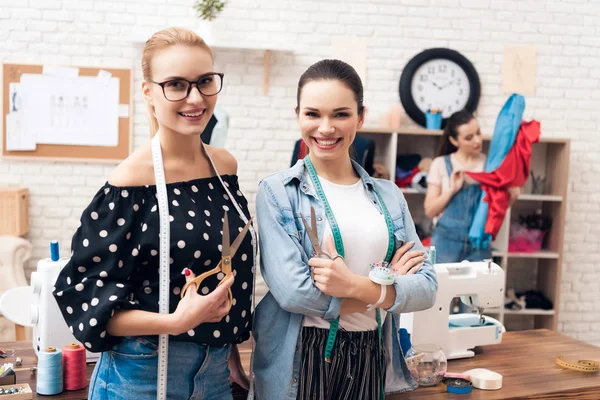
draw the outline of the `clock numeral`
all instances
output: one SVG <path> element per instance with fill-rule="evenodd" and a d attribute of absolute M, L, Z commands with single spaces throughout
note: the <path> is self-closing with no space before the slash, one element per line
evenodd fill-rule
<path fill-rule="evenodd" d="M 439 65 L 438 69 L 440 73 L 445 73 L 447 69 L 447 66 L 442 64 L 443 65 Z"/>
<path fill-rule="evenodd" d="M 455 71 L 453 68 L 451 71 L 451 77 L 454 77 L 455 75 Z"/>
<path fill-rule="evenodd" d="M 463 93 L 463 89 L 460 89 L 459 91 L 459 95 L 462 95 Z"/>
<path fill-rule="evenodd" d="M 452 111 L 452 107 L 450 106 L 449 105 L 447 111 L 450 112 Z"/>
<path fill-rule="evenodd" d="M 421 91 L 423 90 L 423 86 L 422 85 L 418 85 L 417 88 L 420 92 Z"/>
<path fill-rule="evenodd" d="M 425 100 L 423 96 L 422 96 L 419 98 L 420 102 L 424 102 Z"/>
<path fill-rule="evenodd" d="M 435 74 L 435 66 L 429 66 L 428 69 L 428 73 L 431 74 Z"/>
<path fill-rule="evenodd" d="M 428 80 L 428 76 L 424 74 L 421 74 L 420 77 L 421 82 L 427 82 Z"/>
<path fill-rule="evenodd" d="M 458 107 L 459 104 L 459 100 L 456 100 L 455 103 Z M 461 90 L 462 92 L 462 89 Z"/>
<path fill-rule="evenodd" d="M 462 80 L 459 78 L 457 80 L 457 84 L 460 84 Z"/>

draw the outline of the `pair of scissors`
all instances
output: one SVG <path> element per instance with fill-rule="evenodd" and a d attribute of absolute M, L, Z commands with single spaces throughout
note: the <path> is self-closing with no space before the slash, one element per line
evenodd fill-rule
<path fill-rule="evenodd" d="M 301 215 L 302 221 L 307 232 L 310 240 L 313 246 L 313 254 L 315 257 L 332 260 L 334 259 L 331 255 L 321 249 L 318 237 L 317 226 L 316 214 L 314 209 L 311 205 L 311 225 L 310 227 L 302 214 Z"/>
<path fill-rule="evenodd" d="M 233 275 L 232 264 L 232 259 L 237 251 L 249 229 L 253 218 L 248 221 L 242 230 L 238 235 L 232 244 L 230 244 L 230 239 L 228 217 L 227 210 L 224 215 L 224 221 L 222 233 L 222 254 L 221 259 L 217 266 L 211 270 L 203 273 L 185 284 L 181 291 L 181 298 L 183 298 L 188 288 L 192 284 L 196 284 L 197 291 L 200 291 L 202 281 L 208 277 L 217 274 L 222 273 L 225 275 L 218 285 L 219 286 Z M 231 289 L 230 287 L 228 294 L 231 308 L 233 298 Z"/>

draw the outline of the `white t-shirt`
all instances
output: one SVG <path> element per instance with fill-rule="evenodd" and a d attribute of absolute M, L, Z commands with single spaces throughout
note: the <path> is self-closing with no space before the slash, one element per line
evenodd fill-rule
<path fill-rule="evenodd" d="M 444 156 L 441 156 L 434 159 L 429 170 L 427 180 L 428 184 L 433 184 L 441 186 L 442 193 L 447 192 L 450 188 L 450 180 L 445 161 Z M 468 166 L 465 166 L 458 161 L 455 153 L 450 153 L 450 160 L 454 171 L 459 170 L 467 172 L 483 172 L 485 167 L 486 160 L 486 156 L 482 154 Z M 465 184 L 475 184 L 478 182 L 465 174 Z M 434 225 L 438 221 L 442 214 L 441 213 L 433 219 Z"/>
<path fill-rule="evenodd" d="M 370 200 L 367 192 L 361 180 L 351 185 L 341 185 L 330 182 L 320 177 L 320 182 L 334 215 L 342 236 L 345 254 L 345 263 L 351 271 L 359 275 L 367 276 L 370 269 L 370 264 L 384 260 L 388 246 L 388 232 L 384 217 Z M 341 315 L 339 328 L 349 331 L 365 331 L 377 329 L 375 311 Z M 329 322 L 321 318 L 306 316 L 304 320 L 304 326 L 324 328 L 329 328 Z M 327 242 L 332 234 L 328 221 L 321 242 L 321 248 L 327 252 Z M 385 311 L 381 310 L 382 322 L 385 317 Z M 311 180 L 307 177 L 307 181 L 312 184 Z"/>

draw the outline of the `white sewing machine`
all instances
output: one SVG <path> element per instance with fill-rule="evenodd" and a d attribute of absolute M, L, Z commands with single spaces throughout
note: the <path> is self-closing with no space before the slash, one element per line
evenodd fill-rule
<path fill-rule="evenodd" d="M 0 309 L 6 318 L 19 325 L 33 327 L 33 347 L 37 355 L 39 351 L 49 347 L 62 348 L 66 345 L 77 341 L 64 320 L 57 303 L 52 293 L 58 275 L 69 259 L 58 257 L 58 243 L 54 242 L 50 245 L 57 248 L 51 251 L 51 258 L 43 259 L 38 262 L 37 269 L 31 276 L 31 285 L 14 288 L 4 293 L 0 300 Z M 91 353 L 87 351 L 87 362 L 99 360 L 100 353 Z"/>
<path fill-rule="evenodd" d="M 505 329 L 502 323 L 491 317 L 482 314 L 485 309 L 504 306 L 505 274 L 501 267 L 491 261 L 483 262 L 469 262 L 441 264 L 435 264 L 435 270 L 437 275 L 438 289 L 435 303 L 433 307 L 423 311 L 402 315 L 401 326 L 407 329 L 411 334 L 411 342 L 413 346 L 420 344 L 435 344 L 441 347 L 447 359 L 453 359 L 471 357 L 475 354 L 471 349 L 477 346 L 491 345 L 500 343 Z M 469 306 L 477 309 L 478 313 L 450 314 L 451 300 L 459 295 L 462 302 Z"/>

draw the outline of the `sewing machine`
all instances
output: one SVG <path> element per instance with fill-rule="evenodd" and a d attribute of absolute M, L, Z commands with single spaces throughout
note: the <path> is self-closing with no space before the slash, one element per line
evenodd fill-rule
<path fill-rule="evenodd" d="M 501 267 L 489 260 L 484 262 L 472 262 L 464 261 L 460 263 L 436 264 L 435 269 L 437 275 L 438 289 L 435 303 L 433 307 L 423 311 L 402 315 L 401 322 L 401 327 L 405 327 L 411 334 L 411 341 L 413 346 L 420 344 L 435 344 L 441 347 L 447 359 L 453 359 L 471 357 L 475 354 L 471 349 L 477 346 L 491 345 L 500 343 L 505 329 L 502 323 L 491 317 L 483 315 L 484 310 L 494 307 L 504 307 L 505 275 Z M 468 306 L 477 309 L 472 313 L 450 314 L 452 299 L 459 296 L 462 302 Z"/>
<path fill-rule="evenodd" d="M 62 348 L 68 344 L 77 342 L 66 323 L 52 294 L 55 282 L 61 270 L 68 262 L 68 258 L 58 258 L 58 243 L 53 242 L 52 246 L 51 257 L 38 261 L 37 270 L 31 274 L 31 285 L 19 287 L 9 290 L 0 298 L 0 309 L 6 318 L 19 325 L 33 327 L 33 347 L 37 355 L 39 351 L 49 347 Z M 100 353 L 91 353 L 86 350 L 87 362 L 98 361 Z"/>

